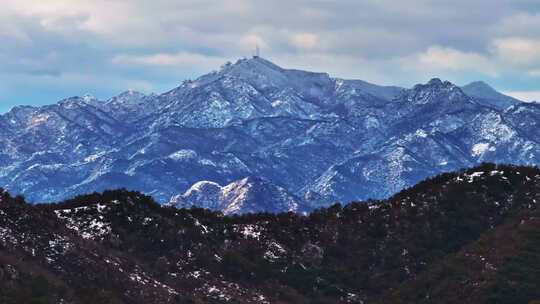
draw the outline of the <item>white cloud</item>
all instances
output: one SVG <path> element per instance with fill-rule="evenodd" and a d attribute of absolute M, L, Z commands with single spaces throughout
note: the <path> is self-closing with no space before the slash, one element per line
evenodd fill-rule
<path fill-rule="evenodd" d="M 294 34 L 290 37 L 290 41 L 296 48 L 305 49 L 311 49 L 315 48 L 318 44 L 319 42 L 319 38 L 316 34 L 308 33 L 300 33 L 298 34 Z"/>
<path fill-rule="evenodd" d="M 400 60 L 403 67 L 407 70 L 413 70 L 430 72 L 435 75 L 437 72 L 446 71 L 452 71 L 477 72 L 485 75 L 496 76 L 497 74 L 497 70 L 490 58 L 480 53 L 468 52 L 464 52 L 453 48 L 437 46 L 430 46 L 427 50 L 409 57 L 406 57 Z"/>
<path fill-rule="evenodd" d="M 518 66 L 527 68 L 528 67 L 540 65 L 540 39 L 536 40 L 523 38 L 509 37 L 511 38 L 504 38 L 496 39 L 493 43 L 494 48 L 493 52 L 501 61 L 510 63 Z"/>
<path fill-rule="evenodd" d="M 511 96 L 520 100 L 528 102 L 531 102 L 535 101 L 540 102 L 540 91 L 505 91 L 504 94 Z"/>
<path fill-rule="evenodd" d="M 0 78 L 9 79 L 14 73 L 19 77 L 28 77 L 25 82 L 38 98 L 42 88 L 33 82 L 35 76 L 48 75 L 59 81 L 58 93 L 63 85 L 80 86 L 82 92 L 97 90 L 109 92 L 119 90 L 123 79 L 134 79 L 160 89 L 167 84 L 175 84 L 219 67 L 225 61 L 251 55 L 258 43 L 264 56 L 284 66 L 328 72 L 337 77 L 357 78 L 388 84 L 409 85 L 436 76 L 456 82 L 470 81 L 477 77 L 496 78 L 510 89 L 519 81 L 528 82 L 531 90 L 540 74 L 540 16 L 527 1 L 501 0 L 496 3 L 486 0 L 456 0 L 451 2 L 415 0 L 399 3 L 393 0 L 365 1 L 346 0 L 338 1 L 277 0 L 273 1 L 230 0 L 220 2 L 212 0 L 2 0 L 0 18 Z M 93 80 L 105 75 L 118 80 L 101 85 L 72 75 L 89 75 Z M 15 96 L 20 87 L 4 83 L 0 96 Z M 72 83 L 65 77 L 73 77 Z"/>
<path fill-rule="evenodd" d="M 207 56 L 196 53 L 181 52 L 177 53 L 161 53 L 150 55 L 144 55 L 140 56 L 134 55 L 119 55 L 112 58 L 112 63 L 126 65 L 144 65 L 159 66 L 182 67 L 191 67 L 199 65 L 210 66 L 215 66 L 224 62 L 224 58 Z"/>
<path fill-rule="evenodd" d="M 270 47 L 269 46 L 265 40 L 259 35 L 255 34 L 247 34 L 242 36 L 239 40 L 239 47 L 246 52 L 253 52 L 257 46 L 258 47 L 263 49 L 267 49 Z"/>
<path fill-rule="evenodd" d="M 496 27 L 497 34 L 504 36 L 515 36 L 517 35 L 523 37 L 537 37 L 540 33 L 540 13 L 519 12 L 515 14 L 508 16 L 501 21 Z"/>

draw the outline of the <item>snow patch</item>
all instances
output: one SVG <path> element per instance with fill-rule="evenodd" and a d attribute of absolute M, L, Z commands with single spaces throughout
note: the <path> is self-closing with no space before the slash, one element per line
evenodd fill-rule
<path fill-rule="evenodd" d="M 197 157 L 198 155 L 196 152 L 196 151 L 188 149 L 181 149 L 183 150 L 179 150 L 169 155 L 168 158 L 169 158 L 176 161 L 187 160 L 191 160 Z"/>
<path fill-rule="evenodd" d="M 486 143 L 478 143 L 474 145 L 471 150 L 472 152 L 472 156 L 478 157 L 484 155 L 486 152 L 491 151 L 495 151 L 496 148 L 495 147 L 491 147 L 490 144 Z"/>

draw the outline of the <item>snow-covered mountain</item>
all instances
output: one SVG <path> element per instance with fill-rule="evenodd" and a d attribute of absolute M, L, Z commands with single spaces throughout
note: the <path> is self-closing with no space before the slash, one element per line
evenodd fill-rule
<path fill-rule="evenodd" d="M 180 208 L 189 208 L 194 206 L 208 209 L 221 211 L 225 214 L 235 214 L 265 212 L 300 212 L 306 208 L 302 204 L 302 200 L 291 194 L 284 188 L 273 184 L 267 180 L 255 177 L 246 177 L 246 178 L 233 182 L 223 187 L 216 183 L 208 181 L 201 181 L 196 183 L 189 189 L 184 194 L 175 196 L 170 200 L 170 205 Z"/>
<path fill-rule="evenodd" d="M 169 92 L 149 95 L 129 91 L 105 101 L 100 101 L 90 96 L 68 98 L 56 104 L 42 107 L 18 106 L 0 117 L 0 185 L 14 193 L 24 193 L 30 201 L 57 201 L 77 194 L 122 187 L 142 191 L 165 203 L 173 197 L 188 206 L 195 204 L 223 210 L 231 205 L 220 198 L 223 189 L 240 183 L 247 176 L 269 183 L 260 193 L 277 196 L 274 202 L 255 194 L 230 213 L 254 210 L 293 210 L 291 201 L 311 208 L 328 205 L 334 202 L 386 197 L 429 176 L 487 161 L 535 165 L 540 163 L 540 136 L 537 131 L 540 120 L 540 105 L 525 103 L 507 97 L 480 83 L 474 83 L 461 88 L 449 82 L 436 79 L 409 89 L 371 84 L 363 81 L 334 78 L 327 74 L 285 69 L 262 58 L 251 58 L 224 65 L 220 70 L 183 83 Z M 198 197 L 189 195 L 202 180 L 209 196 L 220 200 L 208 200 L 206 191 Z"/>

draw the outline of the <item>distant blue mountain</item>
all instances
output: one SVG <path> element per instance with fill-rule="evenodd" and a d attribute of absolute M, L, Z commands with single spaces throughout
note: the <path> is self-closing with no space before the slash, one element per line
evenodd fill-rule
<path fill-rule="evenodd" d="M 462 88 L 437 78 L 409 89 L 375 85 L 363 81 L 332 78 L 328 74 L 285 69 L 261 58 L 252 58 L 225 65 L 220 70 L 183 83 L 171 91 L 158 95 L 147 95 L 129 91 L 103 102 L 90 96 L 73 97 L 45 107 L 17 107 L 0 117 L 0 185 L 13 192 L 25 194 L 33 202 L 57 201 L 77 194 L 121 187 L 143 191 L 164 203 L 172 200 L 181 206 L 202 205 L 228 209 L 234 200 L 235 206 L 230 213 L 253 211 L 306 210 L 336 202 L 386 197 L 429 176 L 486 161 L 523 164 L 540 164 L 539 105 L 524 103 L 501 94 L 482 83 L 473 83 Z M 217 185 L 213 190 L 192 195 L 193 186 L 202 181 Z M 228 187 L 237 191 L 226 198 L 215 199 L 217 193 Z M 275 201 L 265 198 L 273 193 Z"/>
<path fill-rule="evenodd" d="M 482 103 L 489 106 L 493 106 L 499 109 L 505 109 L 513 105 L 520 103 L 521 101 L 512 97 L 503 94 L 497 91 L 490 86 L 484 82 L 480 81 L 476 81 L 462 87 L 462 89 L 465 93 L 471 97 L 475 98 Z"/>

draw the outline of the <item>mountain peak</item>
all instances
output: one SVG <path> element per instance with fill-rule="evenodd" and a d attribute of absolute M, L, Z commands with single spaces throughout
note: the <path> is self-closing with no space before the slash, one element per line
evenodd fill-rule
<path fill-rule="evenodd" d="M 426 84 L 433 86 L 438 85 L 442 85 L 443 83 L 441 79 L 439 78 L 433 78 Z"/>
<path fill-rule="evenodd" d="M 225 64 L 219 74 L 223 74 L 230 75 L 240 77 L 244 76 L 251 77 L 258 75 L 275 75 L 283 72 L 284 69 L 273 63 L 267 60 L 260 57 L 254 57 L 249 59 L 245 58 L 237 60 L 235 64 Z"/>
<path fill-rule="evenodd" d="M 284 73 L 286 70 L 271 62 L 260 57 L 254 57 L 250 58 L 244 58 L 238 59 L 235 63 L 227 62 L 221 66 L 219 71 L 214 71 L 208 74 L 201 76 L 195 80 L 186 80 L 180 88 L 187 88 L 191 89 L 205 85 L 224 78 L 233 78 L 240 79 L 249 83 L 274 83 L 275 81 L 286 82 L 286 77 Z M 173 92 L 177 89 L 175 89 L 169 92 Z"/>
<path fill-rule="evenodd" d="M 424 86 L 438 87 L 442 87 L 453 88 L 457 87 L 456 85 L 451 82 L 446 80 L 444 81 L 439 78 L 432 78 L 432 79 L 428 81 L 428 83 Z"/>
<path fill-rule="evenodd" d="M 480 94 L 491 94 L 498 93 L 495 89 L 485 82 L 483 81 L 474 81 L 462 87 L 463 90 L 469 92 L 473 94 L 475 93 Z"/>
<path fill-rule="evenodd" d="M 109 99 L 106 103 L 133 104 L 137 104 L 141 102 L 147 96 L 143 93 L 136 91 L 130 89 L 130 90 L 125 91 L 118 95 Z"/>
<path fill-rule="evenodd" d="M 452 83 L 448 81 L 443 81 L 438 78 L 432 78 L 428 83 L 424 84 L 417 84 L 411 89 L 404 92 L 405 98 L 403 98 L 409 102 L 412 102 L 416 104 L 424 104 L 432 102 L 436 102 L 447 99 L 450 100 L 463 100 L 468 98 L 459 87 Z"/>
<path fill-rule="evenodd" d="M 75 96 L 67 98 L 60 100 L 57 104 L 66 108 L 80 107 L 84 107 L 86 105 L 93 104 L 98 101 L 93 95 L 89 94 L 86 94 L 81 97 L 82 96 Z"/>
<path fill-rule="evenodd" d="M 489 89 L 494 90 L 490 85 L 483 81 L 474 81 L 464 86 L 465 87 L 470 87 L 485 88 Z"/>
<path fill-rule="evenodd" d="M 255 66 L 263 66 L 268 67 L 274 69 L 282 70 L 284 68 L 282 68 L 276 64 L 267 59 L 261 57 L 253 56 L 255 57 L 247 58 L 242 58 L 238 60 L 237 61 L 234 65 L 241 65 L 254 67 Z"/>
<path fill-rule="evenodd" d="M 145 94 L 131 89 L 128 89 L 130 90 L 125 91 L 118 96 L 145 96 Z"/>
<path fill-rule="evenodd" d="M 521 101 L 512 97 L 503 94 L 497 91 L 492 87 L 488 84 L 482 81 L 474 81 L 462 87 L 462 89 L 467 95 L 472 97 L 478 100 L 482 104 L 500 109 L 504 109 L 517 103 L 521 102 Z"/>
<path fill-rule="evenodd" d="M 82 99 L 86 102 L 88 102 L 86 103 L 92 102 L 97 100 L 97 98 L 91 94 L 87 93 L 88 94 L 83 95 Z"/>
<path fill-rule="evenodd" d="M 169 204 L 176 207 L 183 208 L 194 206 L 204 207 L 213 210 L 221 210 L 226 214 L 233 214 L 265 211 L 278 212 L 299 211 L 300 204 L 300 200 L 285 189 L 276 185 L 264 178 L 252 176 L 249 176 L 233 182 L 223 187 L 214 182 L 206 181 L 201 181 L 196 183 L 192 186 L 183 194 L 172 197 Z"/>

